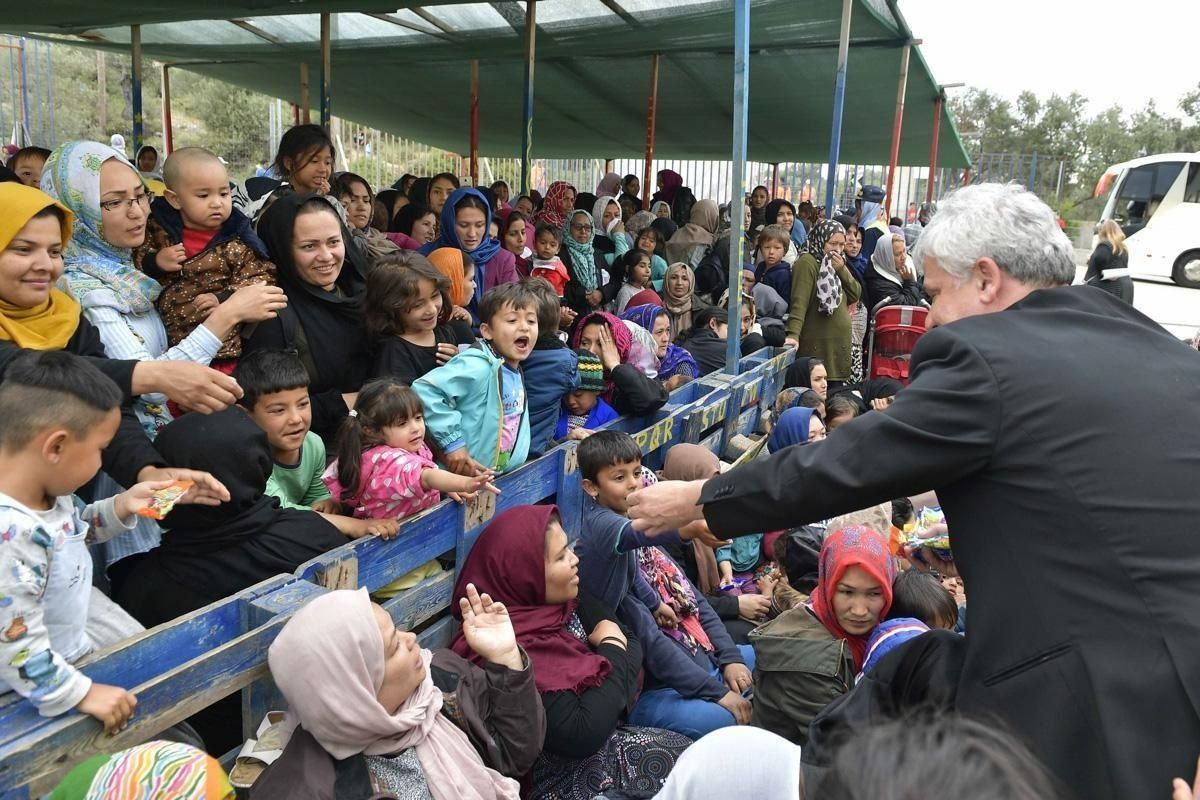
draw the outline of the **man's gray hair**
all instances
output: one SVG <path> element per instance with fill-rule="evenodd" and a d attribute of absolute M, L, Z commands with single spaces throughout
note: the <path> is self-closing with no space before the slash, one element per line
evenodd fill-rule
<path fill-rule="evenodd" d="M 1048 287 L 1073 283 L 1076 272 L 1073 245 L 1057 224 L 1057 218 L 1050 208 L 1033 194 L 1016 184 L 983 183 L 958 189 L 938 205 L 937 212 L 919 237 L 914 255 L 918 265 L 931 258 L 958 283 L 967 280 L 979 258 L 991 258 L 1006 272 L 1021 283 L 1036 287 Z"/>

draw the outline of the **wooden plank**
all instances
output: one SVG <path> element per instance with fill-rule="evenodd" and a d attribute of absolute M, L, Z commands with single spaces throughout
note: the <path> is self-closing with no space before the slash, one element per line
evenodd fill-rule
<path fill-rule="evenodd" d="M 451 596 L 455 578 L 454 571 L 446 571 L 439 575 L 421 582 L 419 585 L 381 603 L 382 607 L 391 615 L 398 629 L 408 631 L 416 628 L 428 620 L 448 610 L 452 601 Z"/>
<path fill-rule="evenodd" d="M 9 792 L 28 783 L 31 794 L 48 792 L 62 772 L 95 755 L 116 752 L 153 738 L 157 734 L 244 687 L 267 672 L 266 657 L 267 649 L 288 619 L 282 615 L 271 622 L 222 645 L 197 659 L 190 660 L 146 682 L 132 687 L 139 700 L 138 708 L 127 729 L 113 737 L 105 734 L 100 723 L 88 716 L 75 713 L 55 719 L 50 724 L 22 736 L 5 749 L 0 765 L 0 792 Z"/>
<path fill-rule="evenodd" d="M 240 604 L 243 598 L 255 597 L 294 580 L 289 576 L 277 576 L 247 589 L 242 593 L 207 606 L 172 622 L 158 626 L 118 644 L 88 655 L 77 663 L 81 671 L 96 682 L 126 687 L 146 682 L 166 671 L 205 654 L 243 634 L 244 630 Z M 0 696 L 0 743 L 5 743 L 53 722 L 40 716 L 32 704 L 13 691 Z"/>
<path fill-rule="evenodd" d="M 269 623 L 272 619 L 281 615 L 289 616 L 313 598 L 326 593 L 326 589 L 306 581 L 296 579 L 266 595 L 241 604 L 245 630 L 250 630 Z M 249 738 L 254 735 L 259 723 L 268 711 L 284 708 L 286 704 L 272 677 L 267 674 L 255 680 L 241 692 L 242 720 L 242 738 Z"/>
<path fill-rule="evenodd" d="M 524 465 L 500 478 L 497 484 L 502 493 L 495 497 L 494 514 L 520 505 L 540 503 L 555 496 L 558 490 L 563 456 L 557 449 L 546 456 Z M 470 548 L 486 526 L 486 521 L 477 525 L 465 526 L 456 546 L 457 563 L 463 563 Z"/>

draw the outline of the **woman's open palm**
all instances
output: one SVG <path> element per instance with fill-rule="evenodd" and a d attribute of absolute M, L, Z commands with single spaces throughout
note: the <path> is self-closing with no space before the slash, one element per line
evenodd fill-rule
<path fill-rule="evenodd" d="M 469 647 L 481 657 L 488 661 L 499 662 L 516 648 L 516 637 L 509 615 L 503 603 L 493 601 L 487 593 L 480 594 L 473 583 L 466 586 L 466 596 L 459 600 L 462 617 L 462 631 Z"/>

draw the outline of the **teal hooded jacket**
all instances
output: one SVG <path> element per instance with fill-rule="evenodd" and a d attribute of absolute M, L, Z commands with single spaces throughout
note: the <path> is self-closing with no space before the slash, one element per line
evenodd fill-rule
<path fill-rule="evenodd" d="M 455 450 L 464 443 L 471 458 L 492 469 L 497 469 L 503 411 L 502 407 L 501 372 L 504 361 L 486 344 L 479 344 L 454 356 L 448 363 L 430 371 L 413 383 L 412 387 L 424 404 L 427 429 L 442 450 L 447 452 Z M 528 455 L 530 438 L 527 390 L 519 433 L 510 458 L 503 471 L 509 471 L 524 463 Z"/>

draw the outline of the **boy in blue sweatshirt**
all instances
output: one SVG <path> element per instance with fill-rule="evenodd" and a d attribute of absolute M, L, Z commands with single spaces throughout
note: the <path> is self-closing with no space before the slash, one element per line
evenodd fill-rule
<path fill-rule="evenodd" d="M 448 469 L 461 475 L 476 476 L 489 469 L 501 474 L 525 463 L 530 445 L 529 412 L 521 365 L 530 355 L 538 335 L 537 297 L 527 280 L 495 286 L 484 295 L 479 305 L 481 344 L 463 352 L 417 380 L 412 387 L 424 403 L 426 427 L 443 452 L 443 460 Z"/>
<path fill-rule="evenodd" d="M 685 638 L 673 636 L 672 611 L 645 579 L 638 564 L 637 549 L 676 542 L 690 537 L 690 532 L 650 537 L 635 530 L 627 516 L 629 495 L 642 487 L 641 451 L 630 435 L 605 429 L 580 442 L 577 453 L 585 494 L 583 522 L 578 544 L 580 588 L 623 614 L 632 624 L 644 647 L 645 688 L 628 720 L 631 725 L 666 728 L 695 739 L 721 727 L 749 723 L 751 708 L 743 693 L 750 689 L 753 649 L 734 645 L 720 620 L 699 591 L 678 571 L 693 596 L 700 622 L 710 646 L 692 650 Z"/>
<path fill-rule="evenodd" d="M 538 298 L 538 334 L 533 350 L 521 367 L 526 382 L 529 411 L 530 437 L 530 454 L 535 457 L 552 448 L 564 396 L 579 388 L 578 358 L 576 352 L 568 347 L 558 334 L 563 306 L 553 286 L 543 278 L 531 278 L 528 285 Z"/>

